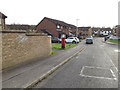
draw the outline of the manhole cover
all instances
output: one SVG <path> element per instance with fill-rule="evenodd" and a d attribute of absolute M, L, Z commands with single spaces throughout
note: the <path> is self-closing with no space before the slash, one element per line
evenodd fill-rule
<path fill-rule="evenodd" d="M 116 78 L 113 71 L 111 69 L 107 69 L 100 67 L 94 67 L 88 66 L 84 66 L 81 71 L 80 75 L 86 77 L 98 78 L 105 79 L 116 79 Z"/>

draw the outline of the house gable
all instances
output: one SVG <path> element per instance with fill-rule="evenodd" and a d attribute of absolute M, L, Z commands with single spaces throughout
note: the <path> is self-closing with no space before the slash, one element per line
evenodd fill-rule
<path fill-rule="evenodd" d="M 75 26 L 71 24 L 66 23 L 66 22 L 54 19 L 48 18 L 49 17 L 45 17 L 41 20 L 40 24 L 39 22 L 37 26 L 36 24 L 36 29 L 37 31 L 47 33 L 48 31 L 50 35 L 50 33 L 54 35 L 52 36 L 58 37 L 59 35 L 59 38 L 61 34 L 66 34 L 68 36 L 70 32 L 76 32 L 76 26 Z"/>
<path fill-rule="evenodd" d="M 55 24 L 45 17 L 45 19 L 44 17 L 41 21 L 36 27 L 37 32 L 45 33 L 49 32 L 49 35 L 51 32 L 52 36 L 58 37 L 57 36 L 58 32 L 56 30 L 56 26 L 57 28 L 56 24 Z"/>

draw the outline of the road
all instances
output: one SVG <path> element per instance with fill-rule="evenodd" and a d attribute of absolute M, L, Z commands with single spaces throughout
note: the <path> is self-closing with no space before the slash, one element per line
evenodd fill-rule
<path fill-rule="evenodd" d="M 94 44 L 85 44 L 85 41 L 81 42 L 80 44 L 84 46 L 86 48 L 81 52 L 77 55 L 78 56 L 72 58 L 69 62 L 64 65 L 59 69 L 47 78 L 41 82 L 37 84 L 34 88 L 118 88 L 118 46 L 116 45 L 111 45 L 103 42 L 104 39 L 102 38 L 94 38 Z"/>

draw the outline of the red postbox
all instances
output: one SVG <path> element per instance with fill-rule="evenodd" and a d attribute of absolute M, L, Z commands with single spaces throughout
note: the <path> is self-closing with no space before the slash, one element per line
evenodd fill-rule
<path fill-rule="evenodd" d="M 61 37 L 61 41 L 62 39 L 61 44 L 61 48 L 64 49 L 65 47 L 65 36 L 64 33 Z"/>

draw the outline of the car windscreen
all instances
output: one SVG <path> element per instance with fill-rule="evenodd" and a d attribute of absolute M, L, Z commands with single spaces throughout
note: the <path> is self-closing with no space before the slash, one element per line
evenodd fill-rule
<path fill-rule="evenodd" d="M 73 38 L 66 38 L 69 39 L 75 39 Z"/>
<path fill-rule="evenodd" d="M 86 41 L 92 41 L 92 39 L 86 39 Z"/>

